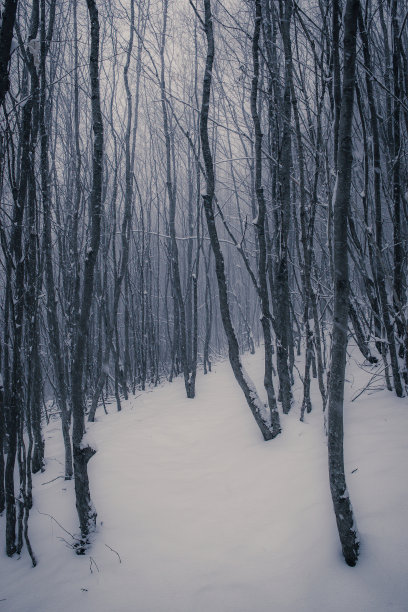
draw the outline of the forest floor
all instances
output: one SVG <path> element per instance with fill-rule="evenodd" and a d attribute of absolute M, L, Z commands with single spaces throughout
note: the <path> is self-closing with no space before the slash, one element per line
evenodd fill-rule
<path fill-rule="evenodd" d="M 408 612 L 408 480 L 408 404 L 382 389 L 381 379 L 374 379 L 369 388 L 354 401 L 376 369 L 361 366 L 360 355 L 355 351 L 348 365 L 345 410 L 345 450 L 347 479 L 361 540 L 361 554 L 357 567 L 349 568 L 342 559 L 330 497 L 327 470 L 327 447 L 317 386 L 313 380 L 314 410 L 299 423 L 301 383 L 296 384 L 293 411 L 282 419 L 283 433 L 273 441 L 264 443 L 227 363 L 215 363 L 212 374 L 198 376 L 196 400 L 185 399 L 182 380 L 140 394 L 124 403 L 120 414 L 112 403 L 108 417 L 100 409 L 97 422 L 89 427 L 89 437 L 98 449 L 89 465 L 91 494 L 98 513 L 97 532 L 87 556 L 77 557 L 71 547 L 77 527 L 73 482 L 63 481 L 63 453 L 59 421 L 51 422 L 46 431 L 46 471 L 34 477 L 34 504 L 30 519 L 30 537 L 39 564 L 33 570 L 26 548 L 20 558 L 8 559 L 3 551 L 0 555 L 0 612 L 345 612 Z M 245 357 L 245 367 L 261 389 L 263 357 L 260 349 L 256 355 Z M 0 518 L 0 531 L 4 542 L 4 516 Z"/>

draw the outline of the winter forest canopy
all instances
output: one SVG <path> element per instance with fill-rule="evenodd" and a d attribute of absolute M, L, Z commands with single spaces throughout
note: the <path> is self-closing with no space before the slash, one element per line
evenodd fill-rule
<path fill-rule="evenodd" d="M 408 389 L 407 264 L 408 206 L 408 2 L 404 0 L 139 0 L 3 0 L 0 33 L 0 371 L 0 523 L 8 557 L 27 550 L 35 566 L 37 556 L 30 542 L 30 513 L 36 493 L 32 474 L 46 470 L 44 428 L 58 418 L 65 451 L 64 478 L 74 482 L 80 534 L 72 547 L 81 555 L 91 549 L 96 517 L 88 475 L 89 462 L 96 452 L 87 434 L 92 422 L 136 394 L 181 377 L 193 411 L 197 376 L 206 375 L 206 385 L 213 385 L 212 365 L 228 357 L 233 373 L 264 440 L 271 446 L 286 434 L 281 418 L 294 410 L 302 422 L 312 410 L 321 412 L 328 439 L 328 481 L 345 562 L 354 567 L 359 553 L 359 538 L 346 484 L 343 451 L 343 401 L 348 343 L 353 344 L 361 362 L 376 369 L 376 378 L 392 397 L 405 398 Z M 242 354 L 263 350 L 262 383 L 253 382 L 242 364 Z"/>

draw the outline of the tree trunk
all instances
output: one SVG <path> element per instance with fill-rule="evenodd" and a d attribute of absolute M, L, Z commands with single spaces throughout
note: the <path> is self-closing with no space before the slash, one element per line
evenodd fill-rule
<path fill-rule="evenodd" d="M 82 296 L 79 320 L 76 334 L 72 370 L 73 449 L 76 503 L 81 533 L 81 541 L 77 549 L 78 554 L 84 554 L 86 547 L 89 542 L 89 534 L 94 528 L 96 520 L 96 513 L 91 503 L 87 467 L 88 461 L 93 455 L 95 451 L 87 445 L 83 446 L 83 438 L 85 430 L 84 418 L 85 412 L 85 400 L 83 390 L 83 381 L 86 344 L 88 337 L 89 318 L 93 294 L 94 272 L 100 241 L 100 236 L 102 205 L 102 186 L 103 128 L 100 99 L 98 63 L 99 57 L 99 26 L 98 11 L 94 0 L 87 0 L 91 29 L 90 75 L 92 99 L 92 122 L 94 135 L 93 154 L 93 168 L 92 189 L 89 206 L 90 240 L 86 255 L 82 287 Z"/>
<path fill-rule="evenodd" d="M 10 250 L 13 256 L 15 271 L 13 320 L 12 325 L 14 331 L 13 354 L 11 376 L 10 403 L 7 416 L 8 450 L 5 472 L 6 518 L 6 549 L 7 555 L 12 556 L 16 551 L 16 504 L 14 484 L 14 472 L 17 450 L 18 433 L 22 416 L 23 392 L 22 343 L 23 335 L 24 293 L 24 261 L 22 243 L 22 234 L 24 214 L 27 196 L 27 191 L 30 160 L 30 139 L 33 101 L 31 97 L 24 106 L 22 117 L 21 136 L 21 168 L 19 188 L 15 205 L 12 235 L 10 241 Z"/>
<path fill-rule="evenodd" d="M 5 424 L 4 399 L 4 393 L 3 382 L 0 378 L 0 515 L 2 514 L 5 508 L 5 494 L 4 481 L 5 469 L 4 454 Z"/>
<path fill-rule="evenodd" d="M 275 436 L 270 424 L 266 421 L 265 407 L 260 400 L 252 383 L 244 370 L 240 359 L 238 343 L 231 319 L 228 297 L 224 259 L 219 240 L 214 217 L 213 203 L 215 192 L 215 180 L 212 156 L 208 133 L 208 119 L 214 57 L 214 46 L 213 25 L 210 0 L 204 0 L 205 14 L 205 30 L 207 41 L 207 50 L 206 63 L 203 84 L 202 102 L 200 114 L 200 129 L 202 152 L 206 170 L 207 186 L 207 194 L 203 195 L 204 208 L 211 245 L 214 254 L 222 323 L 227 337 L 229 356 L 230 363 L 236 379 L 242 389 L 248 404 L 265 440 L 270 440 Z"/>
<path fill-rule="evenodd" d="M 266 220 L 265 222 L 266 210 L 264 192 L 262 184 L 262 139 L 261 126 L 257 108 L 259 72 L 259 41 L 262 17 L 261 0 L 256 0 L 256 9 L 254 35 L 252 41 L 253 73 L 251 95 L 251 113 L 254 126 L 255 142 L 255 188 L 258 207 L 258 213 L 256 221 L 256 226 L 259 250 L 258 264 L 259 286 L 259 293 L 262 312 L 261 321 L 264 339 L 265 354 L 264 373 L 264 385 L 267 393 L 271 422 L 271 432 L 275 438 L 281 431 L 280 422 L 272 376 L 273 368 L 272 351 L 271 318 L 267 280 L 267 255 L 265 231 Z"/>
<path fill-rule="evenodd" d="M 343 435 L 343 405 L 347 342 L 349 299 L 349 272 L 347 252 L 347 234 L 351 184 L 352 160 L 352 137 L 353 109 L 355 82 L 356 35 L 359 0 L 348 0 L 345 13 L 344 46 L 344 75 L 339 130 L 338 166 L 334 206 L 334 279 L 335 283 L 333 333 L 329 390 L 328 441 L 330 487 L 339 535 L 345 560 L 348 565 L 355 566 L 358 556 L 359 542 L 350 500 L 346 485 L 344 466 Z"/>
<path fill-rule="evenodd" d="M 2 12 L 2 19 L 0 31 L 0 108 L 2 105 L 10 86 L 9 75 L 9 65 L 14 26 L 18 1 L 19 0 L 5 0 L 4 4 L 4 8 Z"/>
<path fill-rule="evenodd" d="M 168 1 L 164 0 L 163 9 L 163 27 L 160 52 L 161 64 L 160 86 L 166 154 L 166 182 L 169 204 L 170 257 L 172 274 L 174 305 L 174 310 L 178 310 L 179 315 L 180 353 L 181 365 L 183 370 L 186 393 L 188 398 L 194 398 L 195 394 L 195 380 L 192 379 L 190 373 L 190 361 L 188 353 L 186 326 L 186 316 L 181 284 L 179 258 L 176 236 L 175 220 L 176 210 L 176 192 L 172 175 L 171 162 L 171 142 L 169 124 L 167 112 L 167 103 L 165 83 L 165 74 L 164 55 L 166 38 L 167 18 L 167 13 Z"/>
<path fill-rule="evenodd" d="M 288 239 L 291 210 L 291 171 L 292 163 L 291 112 L 292 55 L 291 50 L 290 27 L 292 12 L 292 0 L 285 0 L 283 6 L 281 2 L 281 14 L 280 18 L 285 60 L 285 83 L 282 109 L 283 117 L 282 149 L 280 161 L 279 175 L 280 187 L 279 232 L 279 248 L 276 268 L 275 291 L 275 307 L 277 322 L 275 329 L 277 337 L 277 366 L 280 384 L 280 391 L 279 396 L 282 402 L 282 408 L 285 415 L 290 411 L 292 399 L 291 386 L 291 378 L 289 364 L 290 341 L 291 337 L 290 328 L 291 323 L 290 312 L 290 301 L 288 259 Z"/>

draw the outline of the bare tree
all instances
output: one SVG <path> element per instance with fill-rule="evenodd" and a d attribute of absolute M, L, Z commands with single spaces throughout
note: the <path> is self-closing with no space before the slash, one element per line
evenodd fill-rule
<path fill-rule="evenodd" d="M 203 197 L 207 226 L 212 248 L 214 254 L 220 306 L 222 321 L 228 344 L 229 359 L 236 379 L 242 389 L 248 404 L 265 440 L 271 440 L 278 432 L 272 429 L 265 413 L 265 408 L 260 400 L 253 384 L 243 368 L 239 353 L 239 348 L 231 317 L 228 299 L 227 284 L 225 272 L 224 258 L 222 253 L 215 222 L 213 204 L 215 193 L 215 180 L 212 156 L 208 133 L 208 120 L 215 46 L 214 45 L 213 24 L 210 0 L 204 0 L 205 19 L 204 24 L 207 42 L 207 51 L 203 85 L 202 102 L 200 116 L 200 130 L 202 151 L 206 173 L 207 192 Z"/>
<path fill-rule="evenodd" d="M 267 278 L 267 249 L 265 232 L 266 226 L 266 208 L 264 192 L 262 181 L 262 139 L 261 126 L 257 108 L 259 73 L 259 39 L 261 30 L 262 10 L 260 0 L 256 0 L 255 5 L 256 10 L 255 17 L 255 25 L 252 43 L 253 67 L 253 74 L 251 96 L 251 112 L 254 126 L 255 142 L 255 188 L 258 207 L 258 212 L 255 223 L 257 231 L 259 250 L 258 265 L 259 289 L 262 311 L 261 320 L 265 346 L 265 360 L 264 383 L 268 398 L 268 402 L 271 416 L 271 430 L 274 437 L 281 432 L 279 414 L 277 408 L 272 375 L 273 367 L 272 356 L 271 315 L 270 311 Z"/>
<path fill-rule="evenodd" d="M 332 351 L 330 373 L 328 431 L 329 471 L 331 494 L 344 557 L 348 565 L 354 566 L 358 560 L 359 541 L 353 515 L 352 507 L 346 485 L 344 466 L 343 435 L 343 407 L 347 341 L 349 300 L 349 270 L 347 252 L 347 233 L 350 198 L 352 163 L 352 131 L 355 76 L 357 23 L 359 0 L 347 0 L 344 22 L 344 44 L 343 63 L 344 69 L 342 98 L 340 112 L 338 161 L 334 208 L 334 279 L 335 283 Z"/>
<path fill-rule="evenodd" d="M 91 48 L 89 64 L 91 87 L 92 113 L 92 120 L 94 136 L 93 151 L 93 168 L 92 189 L 89 205 L 89 243 L 86 254 L 82 283 L 82 292 L 79 319 L 76 333 L 72 369 L 72 401 L 73 431 L 72 436 L 75 483 L 76 504 L 81 530 L 81 541 L 77 549 L 78 554 L 84 554 L 88 540 L 89 534 L 95 526 L 96 514 L 91 502 L 87 466 L 88 462 L 95 452 L 88 443 L 83 443 L 85 428 L 84 418 L 85 414 L 85 400 L 83 390 L 86 342 L 88 337 L 88 326 L 94 287 L 95 266 L 100 243 L 101 210 L 102 194 L 103 124 L 100 103 L 99 74 L 99 21 L 98 10 L 94 0 L 87 0 L 91 29 Z"/>

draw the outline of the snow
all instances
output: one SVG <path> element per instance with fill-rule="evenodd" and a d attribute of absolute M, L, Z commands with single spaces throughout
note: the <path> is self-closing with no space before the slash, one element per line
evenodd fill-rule
<path fill-rule="evenodd" d="M 80 445 L 80 448 L 83 449 L 91 448 L 95 451 L 98 451 L 98 446 L 97 437 L 94 436 L 94 429 L 92 425 L 94 424 L 90 423 L 86 432 L 82 438 Z"/>
<path fill-rule="evenodd" d="M 10 56 L 19 46 L 19 44 L 17 40 L 13 37 L 11 42 L 10 51 Z"/>
<path fill-rule="evenodd" d="M 347 482 L 361 539 L 361 556 L 355 569 L 345 565 L 341 553 L 328 485 L 326 441 L 316 381 L 313 381 L 313 411 L 299 423 L 300 382 L 294 390 L 297 401 L 289 415 L 281 417 L 283 433 L 271 442 L 264 442 L 227 363 L 215 364 L 213 374 L 197 376 L 197 399 L 185 399 L 182 379 L 124 402 L 122 412 L 117 413 L 113 402 L 106 417 L 100 409 L 87 437 L 99 448 L 89 465 L 92 498 L 98 512 L 98 528 L 87 556 L 77 557 L 70 546 L 77 528 L 73 481 L 63 481 L 63 449 L 59 421 L 52 421 L 46 430 L 47 471 L 34 476 L 34 504 L 30 520 L 30 535 L 39 565 L 33 570 L 26 549 L 20 558 L 8 559 L 3 551 L 0 557 L 0 612 L 90 612 L 285 612 L 406 612 L 408 599 L 408 549 L 406 468 L 408 464 L 407 429 L 408 415 L 406 399 L 398 400 L 389 391 L 369 389 L 351 401 L 366 385 L 375 368 L 361 370 L 353 360 L 348 368 L 345 413 L 345 449 Z M 260 390 L 263 376 L 263 356 L 261 351 L 244 359 L 245 367 Z M 0 528 L 4 538 L 5 516 L 0 518 Z"/>
<path fill-rule="evenodd" d="M 40 62 L 41 42 L 39 37 L 37 35 L 37 38 L 29 40 L 28 44 L 28 48 L 33 57 L 34 64 L 37 69 L 39 68 Z"/>

